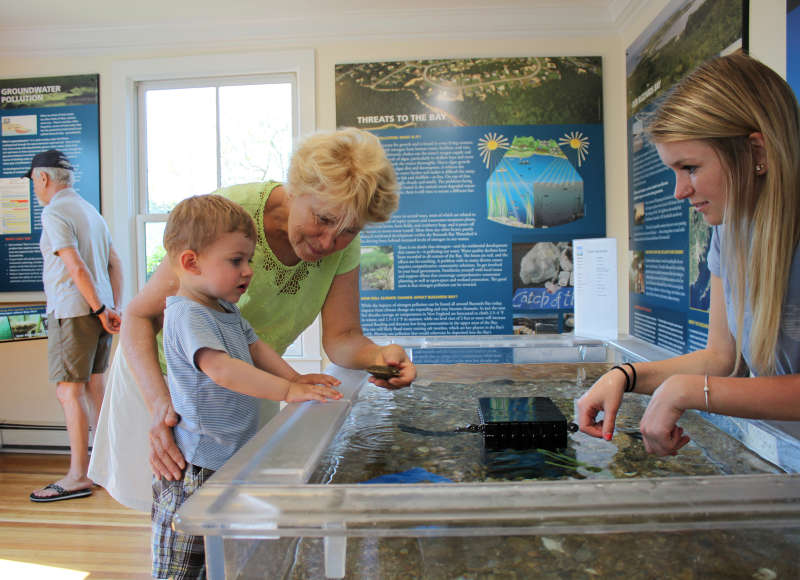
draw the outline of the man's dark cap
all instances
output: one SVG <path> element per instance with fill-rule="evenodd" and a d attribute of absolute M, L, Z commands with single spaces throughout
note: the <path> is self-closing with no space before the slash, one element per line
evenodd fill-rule
<path fill-rule="evenodd" d="M 31 178 L 33 169 L 38 167 L 45 168 L 58 168 L 75 171 L 69 160 L 63 152 L 55 149 L 51 149 L 46 151 L 38 153 L 32 159 L 30 169 L 21 177 Z"/>

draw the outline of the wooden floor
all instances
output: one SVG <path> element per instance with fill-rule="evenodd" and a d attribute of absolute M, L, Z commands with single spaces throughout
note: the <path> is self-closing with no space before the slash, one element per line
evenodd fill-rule
<path fill-rule="evenodd" d="M 133 580 L 150 578 L 150 536 L 149 515 L 123 506 L 112 499 L 104 489 L 96 487 L 90 497 L 46 503 L 30 502 L 29 495 L 33 490 L 61 478 L 68 469 L 69 455 L 0 453 L 0 578 L 11 580 L 16 578 L 69 579 L 118 579 Z M 18 571 L 22 564 L 52 567 L 41 572 L 32 570 Z"/>

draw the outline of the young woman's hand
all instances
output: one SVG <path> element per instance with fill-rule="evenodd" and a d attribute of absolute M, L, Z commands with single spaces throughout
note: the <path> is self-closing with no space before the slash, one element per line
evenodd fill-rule
<path fill-rule="evenodd" d="M 611 440 L 614 431 L 616 416 L 622 400 L 626 384 L 624 374 L 617 369 L 611 369 L 599 378 L 585 394 L 577 401 L 578 417 L 578 424 L 581 431 L 595 437 Z M 598 421 L 597 417 L 601 411 L 604 417 Z"/>
<path fill-rule="evenodd" d="M 684 401 L 688 393 L 693 389 L 702 391 L 702 377 L 691 375 L 673 375 L 659 386 L 653 394 L 640 422 L 640 429 L 645 447 L 647 451 L 659 456 L 676 455 L 678 450 L 687 444 L 690 440 L 689 436 L 684 434 L 683 429 L 676 424 L 686 408 Z"/>

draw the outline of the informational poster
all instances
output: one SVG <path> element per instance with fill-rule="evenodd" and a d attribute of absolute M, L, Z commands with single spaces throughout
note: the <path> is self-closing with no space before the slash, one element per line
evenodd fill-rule
<path fill-rule="evenodd" d="M 786 4 L 787 8 L 786 20 L 787 24 L 786 36 L 787 42 L 787 74 L 786 79 L 794 91 L 796 95 L 800 94 L 800 0 L 787 0 Z"/>
<path fill-rule="evenodd" d="M 29 168 L 34 154 L 51 149 L 58 149 L 65 153 L 75 168 L 75 190 L 100 210 L 98 74 L 20 79 L 0 79 L 0 301 L 8 301 L 4 293 L 42 291 L 42 259 L 38 244 L 41 233 L 41 207 L 36 200 L 30 181 L 21 177 Z"/>
<path fill-rule="evenodd" d="M 0 308 L 0 342 L 47 338 L 47 320 L 45 312 L 45 305 L 39 306 L 24 306 L 9 308 Z"/>
<path fill-rule="evenodd" d="M 604 152 L 602 118 L 602 78 L 601 57 L 513 57 L 340 64 L 336 66 L 337 124 L 370 130 L 379 137 L 398 174 L 401 206 L 389 222 L 366 227 L 361 236 L 361 321 L 366 333 L 375 336 L 420 336 L 555 333 L 573 330 L 573 290 L 572 239 L 605 236 Z"/>
<path fill-rule="evenodd" d="M 672 170 L 662 164 L 655 148 L 648 140 L 645 133 L 646 118 L 658 105 L 668 90 L 693 69 L 707 59 L 743 47 L 747 2 L 740 0 L 672 0 L 627 51 L 628 150 L 629 168 L 629 253 L 630 333 L 637 337 L 678 354 L 704 348 L 707 341 L 710 294 L 710 274 L 706 261 L 712 232 L 700 214 L 692 210 L 689 202 L 674 199 L 675 180 Z"/>

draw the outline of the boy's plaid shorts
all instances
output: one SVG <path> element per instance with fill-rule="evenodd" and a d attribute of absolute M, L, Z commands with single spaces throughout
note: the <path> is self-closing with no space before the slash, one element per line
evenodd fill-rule
<path fill-rule="evenodd" d="M 153 502 L 151 510 L 152 532 L 152 573 L 154 578 L 197 579 L 205 578 L 205 558 L 203 537 L 186 534 L 174 530 L 172 524 L 173 517 L 179 508 L 215 471 L 188 464 L 185 469 L 183 479 L 179 481 L 168 481 L 163 478 L 153 478 Z"/>

